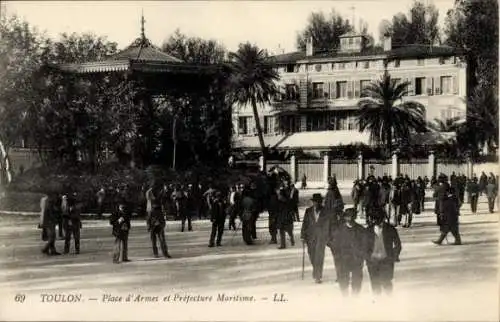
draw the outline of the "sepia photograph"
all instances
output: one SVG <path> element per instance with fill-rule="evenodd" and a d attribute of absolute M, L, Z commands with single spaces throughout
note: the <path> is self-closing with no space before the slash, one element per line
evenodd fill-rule
<path fill-rule="evenodd" d="M 0 1 L 0 321 L 500 321 L 498 270 L 500 198 L 498 73 L 499 18 L 498 0 L 162 1 Z"/>

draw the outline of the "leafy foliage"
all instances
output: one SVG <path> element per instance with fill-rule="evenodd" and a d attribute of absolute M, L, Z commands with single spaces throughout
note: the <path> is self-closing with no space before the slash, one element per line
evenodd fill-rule
<path fill-rule="evenodd" d="M 314 47 L 319 50 L 334 50 L 338 48 L 340 44 L 340 36 L 355 29 L 349 21 L 344 19 L 339 13 L 332 9 L 328 17 L 322 12 L 314 12 L 309 16 L 307 25 L 304 30 L 297 35 L 297 49 L 304 51 L 306 48 L 306 41 L 312 36 Z"/>
<path fill-rule="evenodd" d="M 411 44 L 437 44 L 440 39 L 439 28 L 438 23 L 439 13 L 436 7 L 432 4 L 426 5 L 420 1 L 415 1 L 407 14 L 401 13 L 394 15 L 391 22 L 386 21 L 382 21 L 379 27 L 380 36 L 391 35 L 393 46 L 399 46 Z"/>
<path fill-rule="evenodd" d="M 177 29 L 162 46 L 163 51 L 188 63 L 199 64 L 213 64 L 222 63 L 225 59 L 227 55 L 227 51 L 224 46 L 212 39 L 208 40 L 196 37 L 189 37 L 181 33 L 179 29 Z"/>

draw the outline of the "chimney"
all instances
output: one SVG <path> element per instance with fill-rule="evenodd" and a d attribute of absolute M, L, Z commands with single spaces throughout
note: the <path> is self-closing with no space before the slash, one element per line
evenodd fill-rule
<path fill-rule="evenodd" d="M 383 44 L 384 51 L 388 51 L 392 50 L 392 40 L 391 36 L 385 34 Z"/>
<path fill-rule="evenodd" d="M 314 54 L 313 45 L 313 41 L 312 37 L 308 37 L 306 41 L 306 56 L 312 56 Z"/>

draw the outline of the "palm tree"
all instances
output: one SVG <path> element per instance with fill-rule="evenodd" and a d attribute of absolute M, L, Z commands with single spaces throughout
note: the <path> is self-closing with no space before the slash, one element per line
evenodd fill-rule
<path fill-rule="evenodd" d="M 265 162 L 267 153 L 257 107 L 258 104 L 262 105 L 266 103 L 270 103 L 272 98 L 280 92 L 276 82 L 279 80 L 279 75 L 270 62 L 267 57 L 267 53 L 256 46 L 249 43 L 240 44 L 238 50 L 229 54 L 229 65 L 230 69 L 228 99 L 228 103 L 243 106 L 250 104 L 252 108 L 261 151 Z"/>
<path fill-rule="evenodd" d="M 463 118 L 461 117 L 452 117 L 454 118 L 449 118 L 444 120 L 437 118 L 434 119 L 432 123 L 431 122 L 428 124 L 428 128 L 432 131 L 439 132 L 457 132 L 462 124 L 463 124 Z"/>
<path fill-rule="evenodd" d="M 407 95 L 408 82 L 399 83 L 390 77 L 389 73 L 386 71 L 380 80 L 373 82 L 363 90 L 363 96 L 358 103 L 359 109 L 358 114 L 359 132 L 369 130 L 370 134 L 370 140 L 375 143 L 385 145 L 388 156 L 392 151 L 393 139 L 400 140 L 408 139 L 413 132 L 417 132 L 424 131 L 426 127 L 424 114 L 426 109 L 421 103 L 410 101 L 403 101 L 403 96 Z"/>
<path fill-rule="evenodd" d="M 468 100 L 466 118 L 466 123 L 471 132 L 474 132 L 474 142 L 476 147 L 485 146 L 489 148 L 498 147 L 499 133 L 499 129 L 498 125 L 499 119 L 498 94 L 493 87 L 479 86 L 474 90 L 470 99 Z"/>

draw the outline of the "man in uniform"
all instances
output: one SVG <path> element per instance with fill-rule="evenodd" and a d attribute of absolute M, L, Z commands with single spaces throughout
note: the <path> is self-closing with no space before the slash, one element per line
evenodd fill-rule
<path fill-rule="evenodd" d="M 361 289 L 363 276 L 363 264 L 367 254 L 366 239 L 366 230 L 362 226 L 355 222 L 356 212 L 354 208 L 347 208 L 343 215 L 343 222 L 338 229 L 334 237 L 333 241 L 336 245 L 339 257 L 339 272 L 338 281 L 342 294 L 345 296 L 349 295 L 349 285 L 351 285 L 352 295 L 358 295 Z"/>
<path fill-rule="evenodd" d="M 41 212 L 39 228 L 43 229 L 42 230 L 42 239 L 47 241 L 47 243 L 41 252 L 50 256 L 61 255 L 57 251 L 55 247 L 56 234 L 56 230 L 55 226 L 58 221 L 58 217 L 54 210 L 57 199 L 57 194 L 52 192 L 43 197 L 42 197 L 40 202 Z"/>
<path fill-rule="evenodd" d="M 321 195 L 315 193 L 312 197 L 313 206 L 306 209 L 303 219 L 300 238 L 305 245 L 306 243 L 308 256 L 313 267 L 313 278 L 317 284 L 322 282 L 324 259 L 326 244 L 329 238 L 329 229 L 330 227 L 329 222 L 330 218 L 323 208 L 323 199 Z"/>
<path fill-rule="evenodd" d="M 75 192 L 74 194 L 68 197 L 66 194 L 63 198 L 66 197 L 66 206 L 62 207 L 63 213 L 63 218 L 64 228 L 66 233 L 65 240 L 64 253 L 69 254 L 71 238 L 73 235 L 75 247 L 75 254 L 80 254 L 80 230 L 82 226 L 81 219 L 81 204 L 78 200 L 78 197 Z"/>
<path fill-rule="evenodd" d="M 164 228 L 165 230 L 166 222 L 163 212 L 162 214 L 161 197 L 161 186 L 157 183 L 155 183 L 152 188 L 151 193 L 151 211 L 148 215 L 146 221 L 147 225 L 147 229 L 150 234 L 154 256 L 159 258 L 157 244 L 157 239 L 159 240 L 160 246 L 162 253 L 165 258 L 171 258 L 168 251 L 168 247 L 166 242 Z"/>
<path fill-rule="evenodd" d="M 115 238 L 113 256 L 113 263 L 120 263 L 120 257 L 123 262 L 129 262 L 128 255 L 128 239 L 129 233 L 131 226 L 130 221 L 131 217 L 130 208 L 124 200 L 119 200 L 117 209 L 113 212 L 110 218 L 110 223 L 112 226 L 112 233 Z"/>
<path fill-rule="evenodd" d="M 212 202 L 212 206 L 210 212 L 210 219 L 212 224 L 212 228 L 208 247 L 214 247 L 215 241 L 216 239 L 216 246 L 221 246 L 222 237 L 224 230 L 225 221 L 226 215 L 226 205 L 222 197 L 222 193 L 219 191 L 217 191 L 214 196 L 214 200 Z"/>

